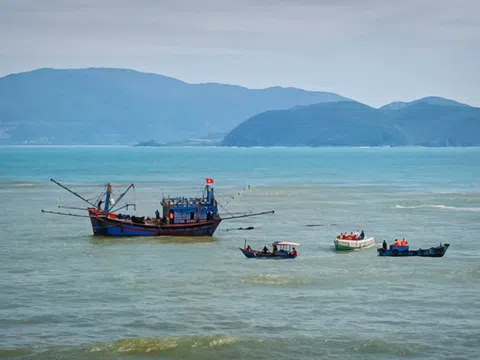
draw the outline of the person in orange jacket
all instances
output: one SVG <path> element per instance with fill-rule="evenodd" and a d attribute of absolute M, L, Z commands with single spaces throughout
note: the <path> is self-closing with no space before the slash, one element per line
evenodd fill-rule
<path fill-rule="evenodd" d="M 401 242 L 401 246 L 407 246 L 408 243 L 407 242 L 405 238 L 403 238 L 403 240 Z"/>

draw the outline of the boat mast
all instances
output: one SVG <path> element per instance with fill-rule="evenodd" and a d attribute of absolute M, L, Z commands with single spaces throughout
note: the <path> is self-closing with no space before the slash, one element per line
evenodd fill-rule
<path fill-rule="evenodd" d="M 112 187 L 110 183 L 108 183 L 107 186 L 106 196 L 105 200 L 104 209 L 105 212 L 108 212 L 109 208 L 109 202 L 111 197 Z"/>
<path fill-rule="evenodd" d="M 95 204 L 94 204 L 77 193 L 71 190 L 65 186 L 61 184 L 53 179 L 49 179 L 53 182 L 64 189 L 81 199 L 90 205 L 94 207 L 95 207 Z"/>

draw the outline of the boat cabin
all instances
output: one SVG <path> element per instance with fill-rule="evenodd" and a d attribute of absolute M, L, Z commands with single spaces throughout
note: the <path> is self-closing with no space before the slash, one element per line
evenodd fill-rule
<path fill-rule="evenodd" d="M 280 252 L 291 253 L 294 247 L 298 247 L 301 245 L 298 243 L 282 241 L 277 241 L 273 243 L 272 244 L 273 252 Z"/>
<path fill-rule="evenodd" d="M 205 187 L 201 198 L 171 197 L 164 197 L 161 202 L 163 214 L 162 219 L 164 223 L 171 224 L 197 223 L 217 219 L 219 218 L 217 201 L 215 200 L 213 187 L 207 184 Z"/>

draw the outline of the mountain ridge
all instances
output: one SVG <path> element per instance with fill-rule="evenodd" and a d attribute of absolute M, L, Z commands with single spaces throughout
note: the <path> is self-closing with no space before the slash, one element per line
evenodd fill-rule
<path fill-rule="evenodd" d="M 128 69 L 108 68 L 64 69 L 43 68 L 26 72 L 8 75 L 0 79 L 0 138 L 3 143 L 80 144 L 131 144 L 154 137 L 161 142 L 177 141 L 190 137 L 200 137 L 212 132 L 227 132 L 244 120 L 258 113 L 271 109 L 286 109 L 296 105 L 304 105 L 327 101 L 351 100 L 340 95 L 329 92 L 310 91 L 294 88 L 273 87 L 262 89 L 251 89 L 237 85 L 210 83 L 190 84 L 172 77 Z"/>
<path fill-rule="evenodd" d="M 450 105 L 450 101 L 440 102 L 447 105 L 437 105 L 423 100 L 398 108 L 383 108 L 377 109 L 354 101 L 340 102 L 318 104 L 296 107 L 286 110 L 270 111 L 255 115 L 238 126 L 225 136 L 222 145 L 229 146 L 394 146 L 480 146 L 480 108 L 464 105 Z"/>

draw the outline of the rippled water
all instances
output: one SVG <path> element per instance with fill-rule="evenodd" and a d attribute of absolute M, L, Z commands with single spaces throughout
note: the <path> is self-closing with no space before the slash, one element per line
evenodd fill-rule
<path fill-rule="evenodd" d="M 480 227 L 480 149 L 193 149 L 69 148 L 0 148 L 0 225 L 3 229 L 0 242 L 0 357 L 8 359 L 318 359 L 475 359 L 480 357 L 480 252 L 477 245 Z M 101 191 L 103 182 L 111 181 L 121 188 L 130 181 L 137 182 L 136 196 L 138 215 L 153 214 L 162 193 L 196 195 L 205 177 L 215 177 L 218 197 L 226 201 L 248 183 L 253 187 L 225 208 L 232 213 L 276 209 L 276 214 L 222 223 L 213 238 L 187 238 L 117 239 L 92 237 L 88 219 L 40 214 L 40 208 L 57 210 L 56 205 L 78 206 L 82 203 L 47 180 L 52 177 L 65 182 L 87 197 Z M 374 249 L 342 253 L 333 252 L 333 237 L 339 232 L 363 229 L 379 242 L 405 236 L 413 248 L 425 248 L 443 242 L 452 244 L 444 258 L 381 258 Z M 246 240 L 255 249 L 276 240 L 300 241 L 299 258 L 286 261 L 248 260 L 237 250 Z M 234 230 L 248 225 L 256 228 L 250 231 Z"/>

